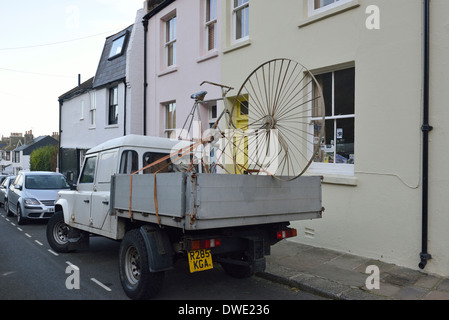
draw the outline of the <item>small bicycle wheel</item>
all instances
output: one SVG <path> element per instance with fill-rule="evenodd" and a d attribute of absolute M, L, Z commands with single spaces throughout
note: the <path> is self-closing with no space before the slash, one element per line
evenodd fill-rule
<path fill-rule="evenodd" d="M 251 73 L 241 87 L 236 97 L 230 113 L 230 126 L 235 130 L 231 138 L 234 145 L 234 167 L 236 173 L 257 174 L 267 174 L 283 180 L 293 180 L 303 174 L 311 164 L 320 147 L 325 128 L 325 110 L 324 101 L 320 86 L 314 76 L 303 65 L 288 59 L 274 59 L 263 64 Z"/>

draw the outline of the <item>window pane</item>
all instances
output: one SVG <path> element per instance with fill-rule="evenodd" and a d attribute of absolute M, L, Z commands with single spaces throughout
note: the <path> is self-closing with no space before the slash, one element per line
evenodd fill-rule
<path fill-rule="evenodd" d="M 208 26 L 208 50 L 211 50 L 215 48 L 216 46 L 215 42 L 216 36 L 216 32 L 215 23 L 213 23 Z"/>
<path fill-rule="evenodd" d="M 336 163 L 354 164 L 354 117 L 349 119 L 340 119 L 336 121 L 337 125 L 336 132 L 336 142 L 337 140 L 336 149 Z"/>
<path fill-rule="evenodd" d="M 355 101 L 355 68 L 346 69 L 344 70 L 334 72 L 335 90 L 335 106 L 334 115 L 346 115 L 355 113 L 355 107 L 354 109 Z"/>
<path fill-rule="evenodd" d="M 118 103 L 118 87 L 115 87 L 110 89 L 110 105 L 117 105 Z"/>
<path fill-rule="evenodd" d="M 334 137 L 334 120 L 326 120 L 325 125 L 325 136 L 323 137 L 323 141 L 321 141 L 321 148 L 319 152 L 317 154 L 314 160 L 315 162 L 332 163 L 334 162 L 334 148 L 335 144 Z"/>
<path fill-rule="evenodd" d="M 207 0 L 206 3 L 206 22 L 212 21 L 213 20 L 217 18 L 216 14 L 217 6 L 217 0 Z"/>
<path fill-rule="evenodd" d="M 123 36 L 113 41 L 113 42 L 109 56 L 109 58 L 113 57 L 113 56 L 121 54 L 123 49 L 125 39 L 125 35 L 123 35 Z"/>
<path fill-rule="evenodd" d="M 322 7 L 326 6 L 335 2 L 339 0 L 315 0 L 315 9 L 318 9 Z"/>
<path fill-rule="evenodd" d="M 135 151 L 127 150 L 129 151 L 124 151 L 121 158 L 120 169 L 120 173 L 123 174 L 129 174 L 137 171 L 138 169 L 138 155 L 136 151 Z"/>
<path fill-rule="evenodd" d="M 175 129 L 176 127 L 176 103 L 172 103 L 167 105 L 167 116 L 166 114 L 167 120 L 166 129 L 169 130 Z"/>
<path fill-rule="evenodd" d="M 234 0 L 234 7 L 237 7 L 249 2 L 249 0 Z"/>
<path fill-rule="evenodd" d="M 332 73 L 325 73 L 327 74 L 323 74 L 316 76 L 316 78 L 318 83 L 321 87 L 323 95 L 325 106 L 325 115 L 327 116 L 331 116 L 333 115 L 332 108 Z"/>
<path fill-rule="evenodd" d="M 240 39 L 245 37 L 249 35 L 249 7 L 246 7 L 242 9 L 237 11 L 236 12 L 236 39 Z"/>
<path fill-rule="evenodd" d="M 90 157 L 92 158 L 87 158 L 87 159 L 84 165 L 82 174 L 80 179 L 80 183 L 93 183 L 94 181 L 95 170 L 96 162 L 97 157 Z"/>
<path fill-rule="evenodd" d="M 148 168 L 143 171 L 143 174 L 147 174 L 159 172 L 164 172 L 166 173 L 171 171 L 172 167 L 173 166 L 169 165 L 171 162 L 170 158 L 165 160 Z M 159 153 L 149 152 L 144 154 L 143 161 L 143 167 L 145 167 L 167 156 L 167 154 Z"/>
<path fill-rule="evenodd" d="M 174 64 L 175 50 L 175 44 L 171 44 L 167 46 L 167 65 L 170 66 Z"/>
<path fill-rule="evenodd" d="M 172 41 L 176 39 L 176 16 L 168 21 L 167 22 L 166 43 Z"/>

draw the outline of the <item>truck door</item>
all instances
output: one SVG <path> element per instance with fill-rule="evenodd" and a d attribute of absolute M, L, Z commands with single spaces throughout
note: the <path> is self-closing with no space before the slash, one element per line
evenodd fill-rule
<path fill-rule="evenodd" d="M 74 206 L 73 211 L 75 215 L 75 221 L 73 222 L 86 226 L 90 226 L 91 222 L 90 218 L 91 212 L 91 206 L 92 194 L 94 189 L 95 175 L 97 164 L 97 155 L 89 157 L 86 157 L 81 175 L 78 184 L 77 188 L 78 192 L 74 198 Z"/>
<path fill-rule="evenodd" d="M 95 183 L 92 195 L 91 204 L 91 211 L 90 211 L 92 227 L 108 232 L 111 227 L 110 223 L 105 223 L 110 216 L 108 215 L 109 211 L 110 189 L 111 176 L 116 173 L 117 167 L 118 150 L 113 150 L 111 151 L 102 152 L 99 157 Z"/>

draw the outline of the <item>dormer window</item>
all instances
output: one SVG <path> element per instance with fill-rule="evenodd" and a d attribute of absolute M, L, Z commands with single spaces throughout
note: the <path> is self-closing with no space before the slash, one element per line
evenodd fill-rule
<path fill-rule="evenodd" d="M 109 55 L 109 59 L 112 59 L 121 55 L 124 53 L 125 42 L 126 38 L 126 34 L 114 40 L 112 45 L 111 50 Z"/>

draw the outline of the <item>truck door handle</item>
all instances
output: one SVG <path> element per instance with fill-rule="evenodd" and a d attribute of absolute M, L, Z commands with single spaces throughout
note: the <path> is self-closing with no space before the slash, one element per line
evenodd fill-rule
<path fill-rule="evenodd" d="M 109 201 L 108 201 L 105 200 L 101 202 L 105 205 L 109 205 Z"/>
<path fill-rule="evenodd" d="M 88 203 L 87 204 L 91 202 L 88 200 L 84 200 L 84 203 Z"/>

